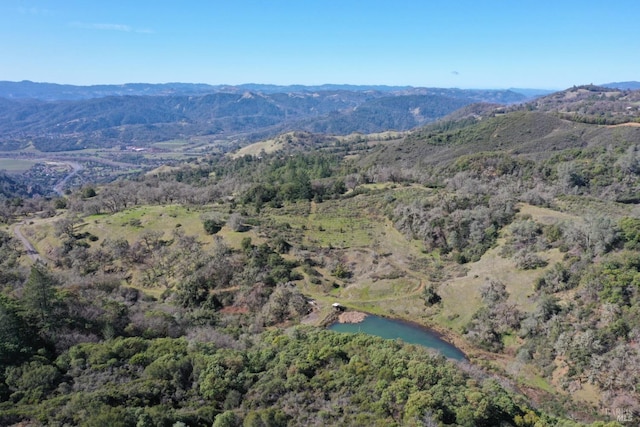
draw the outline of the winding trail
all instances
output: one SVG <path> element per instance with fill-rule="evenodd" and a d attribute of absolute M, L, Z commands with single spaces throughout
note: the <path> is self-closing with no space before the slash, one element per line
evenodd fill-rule
<path fill-rule="evenodd" d="M 26 223 L 23 221 L 15 225 L 13 229 L 15 235 L 22 243 L 25 249 L 26 253 L 33 262 L 40 262 L 46 264 L 46 260 L 38 252 L 28 239 L 24 235 L 21 230 L 21 226 Z M 73 170 L 53 187 L 53 189 L 59 196 L 63 196 L 63 189 L 67 182 L 85 168 L 80 163 L 65 161 L 64 163 L 69 165 Z"/>
<path fill-rule="evenodd" d="M 24 225 L 24 222 L 21 222 L 14 227 L 14 233 L 17 238 L 21 241 L 26 251 L 26 254 L 35 262 L 40 262 L 46 265 L 46 260 L 42 257 L 31 243 L 21 232 L 21 226 Z"/>
<path fill-rule="evenodd" d="M 83 165 L 77 162 L 59 158 L 57 159 L 45 159 L 42 161 L 48 161 L 66 164 L 72 168 L 72 171 L 68 174 L 53 187 L 53 191 L 60 196 L 64 196 L 64 188 L 71 179 L 84 169 Z M 23 234 L 20 227 L 26 224 L 22 221 L 14 226 L 13 231 L 17 239 L 21 241 L 25 249 L 27 255 L 35 262 L 41 262 L 46 264 L 45 258 L 41 256 L 35 248 Z M 121 162 L 117 162 L 104 159 L 94 158 L 77 158 L 81 161 L 92 161 L 109 165 L 115 167 L 135 167 L 136 165 Z"/>

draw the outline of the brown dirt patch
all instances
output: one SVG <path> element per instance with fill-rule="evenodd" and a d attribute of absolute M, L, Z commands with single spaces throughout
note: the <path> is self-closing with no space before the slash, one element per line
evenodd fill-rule
<path fill-rule="evenodd" d="M 313 308 L 310 313 L 301 319 L 301 323 L 304 324 L 310 324 L 315 325 L 319 323 L 320 321 L 320 313 L 318 309 L 317 308 Z"/>
<path fill-rule="evenodd" d="M 230 314 L 245 314 L 249 312 L 249 310 L 247 307 L 230 306 L 226 307 L 225 307 L 220 310 L 221 313 Z"/>
<path fill-rule="evenodd" d="M 341 323 L 359 323 L 363 321 L 367 316 L 367 314 L 362 312 L 352 311 L 348 311 L 350 312 L 345 312 L 340 314 L 338 318 L 338 322 Z"/>
<path fill-rule="evenodd" d="M 628 123 L 623 123 L 615 125 L 610 125 L 606 127 L 623 127 L 625 126 L 636 127 L 640 126 L 640 123 L 634 122 L 626 122 Z"/>

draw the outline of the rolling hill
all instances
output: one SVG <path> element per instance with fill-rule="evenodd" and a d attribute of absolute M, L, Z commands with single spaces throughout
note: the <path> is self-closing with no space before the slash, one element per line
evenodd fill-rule
<path fill-rule="evenodd" d="M 88 179 L 57 198 L 9 199 L 23 181 L 7 181 L 0 219 L 8 225 L 0 233 L 1 313 L 12 327 L 2 329 L 0 374 L 0 424 L 28 423 L 34 417 L 47 424 L 123 424 L 266 425 L 279 418 L 281 425 L 371 425 L 375 419 L 390 425 L 498 425 L 575 425 L 638 415 L 640 264 L 640 131 L 632 108 L 636 93 L 593 87 L 572 88 L 523 105 L 499 105 L 435 93 L 391 95 L 337 92 L 311 94 L 217 93 L 200 96 L 111 97 L 49 103 L 31 100 L 4 100 L 5 112 L 24 126 L 11 137 L 37 145 L 28 133 L 59 142 L 114 132 L 114 138 L 181 128 L 184 135 L 216 125 L 222 135 L 278 132 L 290 125 L 345 133 L 352 124 L 404 127 L 426 122 L 412 131 L 338 136 L 296 130 L 244 147 L 233 154 L 205 153 L 104 185 Z M 348 338 L 320 330 L 332 318 L 334 301 L 349 309 L 387 316 L 435 328 L 463 350 L 471 363 L 458 365 L 423 357 L 420 349 L 361 335 Z M 28 238 L 49 265 L 32 265 L 13 235 Z M 108 173 L 86 154 L 74 160 Z M 53 303 L 42 310 L 38 289 Z M 612 123 L 598 124 L 600 109 Z M 8 112 L 18 104 L 24 113 Z"/>
<path fill-rule="evenodd" d="M 547 158 L 564 150 L 623 145 L 631 143 L 640 143 L 640 126 L 630 126 L 620 125 L 613 127 L 592 125 L 565 120 L 549 113 L 518 111 L 483 119 L 464 127 L 446 131 L 438 131 L 436 126 L 423 128 L 409 134 L 403 141 L 390 144 L 374 154 L 368 162 L 382 164 L 397 163 L 407 166 L 422 164 L 433 166 L 452 161 L 460 156 L 485 152 L 501 152 L 536 160 Z"/>
<path fill-rule="evenodd" d="M 198 96 L 177 95 L 157 96 L 111 96 L 81 100 L 48 102 L 30 99 L 0 99 L 0 150 L 13 150 L 23 148 L 31 142 L 39 151 L 60 151 L 147 143 L 180 138 L 204 137 L 212 141 L 237 139 L 251 141 L 291 130 L 301 130 L 337 134 L 378 132 L 391 129 L 406 130 L 431 122 L 473 102 L 486 101 L 514 102 L 523 100 L 524 96 L 508 91 L 469 91 L 450 89 L 426 89 L 399 93 L 335 90 L 276 93 L 224 91 Z"/>
<path fill-rule="evenodd" d="M 112 96 L 142 96 L 146 95 L 159 96 L 179 95 L 198 96 L 220 92 L 237 93 L 251 92 L 262 93 L 298 93 L 329 92 L 343 91 L 348 92 L 369 92 L 385 94 L 445 94 L 452 97 L 460 97 L 478 100 L 486 100 L 490 97 L 494 97 L 493 101 L 509 103 L 522 101 L 522 95 L 533 96 L 549 92 L 532 89 L 513 89 L 509 91 L 499 90 L 472 90 L 429 88 L 418 88 L 409 86 L 328 84 L 318 85 L 276 85 L 251 83 L 238 85 L 216 85 L 185 83 L 167 83 L 163 84 L 133 83 L 118 85 L 102 85 L 82 86 L 26 81 L 17 82 L 7 81 L 0 81 L 0 98 L 15 99 L 34 99 L 46 101 L 79 100 Z"/>
<path fill-rule="evenodd" d="M 615 82 L 604 84 L 600 85 L 608 88 L 613 88 L 631 90 L 639 90 L 640 88 L 640 82 L 636 81 L 628 81 L 624 82 Z"/>
<path fill-rule="evenodd" d="M 574 87 L 539 98 L 529 102 L 523 107 L 516 107 L 540 111 L 557 113 L 560 117 L 571 120 L 597 124 L 616 124 L 636 121 L 640 120 L 640 90 L 619 89 L 590 85 Z"/>
<path fill-rule="evenodd" d="M 373 154 L 367 161 L 371 164 L 383 164 L 398 163 L 408 167 L 417 164 L 436 165 L 451 161 L 461 156 L 483 152 L 501 152 L 536 160 L 548 158 L 563 150 L 626 145 L 640 142 L 640 91 L 616 90 L 594 86 L 572 88 L 535 99 L 526 103 L 506 107 L 489 103 L 470 104 L 437 121 L 411 131 L 403 140 L 388 145 Z"/>

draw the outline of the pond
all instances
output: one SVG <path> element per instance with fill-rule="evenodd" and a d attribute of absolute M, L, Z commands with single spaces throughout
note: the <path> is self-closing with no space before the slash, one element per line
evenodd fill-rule
<path fill-rule="evenodd" d="M 329 326 L 330 330 L 339 332 L 356 333 L 360 332 L 381 337 L 387 339 L 400 339 L 407 343 L 416 344 L 436 350 L 448 358 L 459 361 L 463 361 L 467 360 L 463 352 L 452 344 L 445 341 L 435 332 L 423 327 L 403 321 L 391 319 L 373 315 L 367 315 L 363 321 L 359 323 L 335 323 Z"/>

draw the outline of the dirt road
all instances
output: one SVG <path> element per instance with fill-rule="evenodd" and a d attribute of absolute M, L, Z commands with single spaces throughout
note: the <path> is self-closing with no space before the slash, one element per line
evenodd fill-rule
<path fill-rule="evenodd" d="M 84 168 L 81 164 L 74 162 L 64 162 L 72 168 L 72 172 L 67 175 L 67 176 L 54 186 L 53 190 L 60 196 L 64 195 L 63 189 L 67 182 L 74 176 Z"/>
<path fill-rule="evenodd" d="M 16 224 L 14 228 L 14 233 L 17 238 L 21 241 L 25 249 L 28 256 L 35 262 L 41 262 L 46 264 L 46 260 L 41 256 L 27 238 L 23 235 L 21 231 L 21 226 L 25 223 Z"/>

